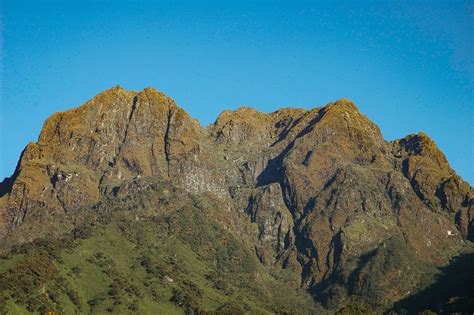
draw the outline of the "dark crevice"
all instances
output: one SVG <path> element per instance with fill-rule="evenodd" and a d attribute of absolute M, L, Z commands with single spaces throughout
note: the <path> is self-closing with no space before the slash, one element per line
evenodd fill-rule
<path fill-rule="evenodd" d="M 306 155 L 302 164 L 306 166 L 308 166 L 311 160 L 313 153 L 313 151 L 311 150 L 309 151 L 308 151 Z"/>
<path fill-rule="evenodd" d="M 285 158 L 294 146 L 297 139 L 301 138 L 310 132 L 314 129 L 316 125 L 323 117 L 325 112 L 325 108 L 321 108 L 317 114 L 308 124 L 288 145 L 279 155 L 269 161 L 267 166 L 261 174 L 257 178 L 257 187 L 267 185 L 273 183 L 278 182 L 281 177 L 281 167 Z"/>
<path fill-rule="evenodd" d="M 275 142 L 271 144 L 271 147 L 273 147 L 277 144 L 282 141 L 287 137 L 289 133 L 294 127 L 298 125 L 300 121 L 305 117 L 303 116 L 296 119 L 294 120 L 284 128 L 284 130 L 280 133 L 278 138 Z M 280 125 L 278 125 L 282 122 L 277 122 L 279 123 L 274 127 L 278 128 L 282 126 Z"/>
<path fill-rule="evenodd" d="M 326 270 L 323 279 L 325 279 L 330 276 L 333 271 L 337 269 L 340 263 L 343 248 L 342 237 L 342 231 L 340 230 L 333 235 L 326 257 L 325 262 Z M 331 228 L 334 232 L 334 230 L 332 223 L 331 217 L 329 217 Z M 331 269 L 331 258 L 333 266 Z"/>
<path fill-rule="evenodd" d="M 125 142 L 127 138 L 129 128 L 135 111 L 137 106 L 138 96 L 133 97 L 133 101 L 132 106 L 130 111 L 125 129 L 123 140 L 122 139 L 121 143 L 118 148 L 118 152 L 119 154 L 122 150 L 123 145 Z"/>
<path fill-rule="evenodd" d="M 154 145 L 153 141 L 151 144 L 150 155 L 150 165 L 151 175 L 153 176 L 157 174 L 155 174 L 155 170 L 157 167 L 157 163 L 155 155 Z"/>
<path fill-rule="evenodd" d="M 54 174 L 50 179 L 50 183 L 52 184 L 54 190 L 56 187 L 56 185 L 59 179 L 59 178 L 58 174 Z"/>
<path fill-rule="evenodd" d="M 169 134 L 170 132 L 173 115 L 173 113 L 171 107 L 168 111 L 168 118 L 166 131 L 164 137 L 164 148 L 165 158 L 167 163 L 168 169 L 168 178 L 170 175 L 170 143 Z"/>

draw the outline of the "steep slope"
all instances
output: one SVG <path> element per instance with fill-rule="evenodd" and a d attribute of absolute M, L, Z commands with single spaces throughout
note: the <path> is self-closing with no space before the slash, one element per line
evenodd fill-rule
<path fill-rule="evenodd" d="M 157 194 L 152 198 L 142 192 L 142 186 L 152 187 L 157 180 L 171 186 L 166 192 L 175 198 L 204 200 L 201 208 L 216 225 L 237 239 L 240 259 L 251 255 L 268 276 L 286 287 L 307 289 L 316 301 L 333 310 L 345 304 L 363 302 L 376 309 L 387 309 L 424 285 L 424 277 L 437 267 L 445 264 L 474 238 L 472 187 L 454 173 L 443 154 L 426 134 L 411 135 L 392 142 L 385 142 L 378 127 L 365 116 L 347 99 L 309 110 L 299 109 L 283 109 L 267 114 L 245 107 L 222 113 L 214 124 L 204 129 L 170 98 L 152 88 L 132 93 L 117 86 L 98 95 L 82 106 L 50 117 L 45 123 L 37 143 L 30 143 L 23 152 L 14 175 L 2 183 L 0 205 L 0 238 L 7 254 L 11 245 L 26 243 L 42 238 L 61 238 L 92 222 L 86 214 L 105 215 L 117 207 L 132 219 L 138 218 L 135 211 L 145 211 L 140 220 L 153 221 L 160 211 L 173 212 L 181 207 L 174 204 L 162 204 L 164 196 Z M 197 229 L 197 225 L 183 227 L 194 212 L 182 210 L 168 225 L 167 229 Z M 227 247 L 214 233 L 206 251 Z M 192 251 L 199 254 L 199 248 L 192 245 Z M 270 304 L 259 301 L 261 309 Z M 133 207 L 123 205 L 132 200 Z"/>
<path fill-rule="evenodd" d="M 55 223 L 55 229 L 67 230 L 69 223 L 74 222 L 71 232 L 56 239 L 48 239 L 13 247 L 9 253 L 0 258 L 0 273 L 3 280 L 0 284 L 0 313 L 38 312 L 42 313 L 52 310 L 59 314 L 86 313 L 118 313 L 163 314 L 202 313 L 231 314 L 247 312 L 254 314 L 267 314 L 277 312 L 295 312 L 298 308 L 304 313 L 320 312 L 307 292 L 290 288 L 283 282 L 269 275 L 247 247 L 218 223 L 220 209 L 213 199 L 193 196 L 165 182 L 153 178 L 129 180 L 123 183 L 118 190 L 104 197 L 94 208 L 68 212 L 63 220 Z"/>

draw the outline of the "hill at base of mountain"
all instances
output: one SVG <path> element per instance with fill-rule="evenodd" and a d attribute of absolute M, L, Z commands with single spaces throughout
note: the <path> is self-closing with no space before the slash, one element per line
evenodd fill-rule
<path fill-rule="evenodd" d="M 245 107 L 222 113 L 213 125 L 203 128 L 171 99 L 151 87 L 139 92 L 127 91 L 118 86 L 101 93 L 80 107 L 52 115 L 45 123 L 37 142 L 28 144 L 23 152 L 14 174 L 0 185 L 0 235 L 2 256 L 0 260 L 0 312 L 10 313 L 54 311 L 58 313 L 211 313 L 226 314 L 255 313 L 309 314 L 332 313 L 449 311 L 472 312 L 472 285 L 460 283 L 462 278 L 447 275 L 454 269 L 466 279 L 473 279 L 469 269 L 474 231 L 472 187 L 456 174 L 432 139 L 421 133 L 390 142 L 384 140 L 378 127 L 365 116 L 347 99 L 309 110 L 289 108 L 267 114 Z M 430 296 L 438 296 L 437 303 L 428 302 Z M 457 288 L 446 292 L 445 287 Z"/>

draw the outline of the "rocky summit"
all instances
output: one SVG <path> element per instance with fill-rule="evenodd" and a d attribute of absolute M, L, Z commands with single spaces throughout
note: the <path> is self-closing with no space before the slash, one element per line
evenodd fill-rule
<path fill-rule="evenodd" d="M 347 98 L 314 109 L 285 108 L 268 114 L 246 107 L 221 113 L 214 123 L 204 128 L 166 95 L 150 87 L 136 93 L 117 86 L 101 93 L 80 107 L 54 114 L 45 122 L 37 142 L 28 144 L 21 155 L 14 174 L 2 182 L 0 188 L 0 313 L 54 313 L 229 314 L 415 313 L 426 311 L 471 313 L 474 309 L 473 265 L 474 217 L 472 187 L 456 174 L 433 140 L 423 132 L 392 141 L 385 141 L 379 129 Z"/>

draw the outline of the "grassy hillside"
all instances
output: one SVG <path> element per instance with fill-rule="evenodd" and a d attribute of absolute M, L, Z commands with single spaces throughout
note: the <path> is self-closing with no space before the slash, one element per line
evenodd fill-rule
<path fill-rule="evenodd" d="M 394 310 L 398 313 L 414 314 L 427 310 L 442 312 L 447 310 L 462 311 L 472 309 L 472 274 L 470 270 L 473 249 L 468 241 L 457 249 L 461 255 L 448 266 L 439 269 L 434 265 L 420 261 L 402 239 L 394 236 L 359 258 L 353 258 L 337 268 L 333 275 L 311 290 L 302 290 L 294 280 L 299 278 L 291 268 L 275 268 L 259 263 L 252 238 L 256 231 L 247 214 L 227 210 L 210 196 L 196 196 L 175 188 L 168 183 L 149 179 L 142 179 L 127 183 L 112 191 L 100 202 L 92 207 L 79 209 L 57 217 L 41 212 L 44 217 L 34 217 L 36 225 L 23 224 L 30 230 L 21 230 L 0 247 L 0 314 L 44 314 L 49 311 L 59 314 L 319 314 L 338 312 L 342 314 L 368 314 Z M 50 237 L 19 245 L 15 238 L 45 230 L 51 231 Z"/>
<path fill-rule="evenodd" d="M 108 201 L 89 213 L 88 218 L 71 233 L 58 240 L 50 239 L 13 247 L 10 251 L 4 253 L 0 260 L 0 305 L 2 314 L 41 313 L 52 311 L 59 314 L 90 313 L 139 314 L 222 314 L 319 313 L 318 308 L 309 294 L 303 290 L 290 288 L 283 282 L 275 279 L 257 260 L 255 256 L 246 245 L 211 219 L 204 210 L 194 206 L 191 199 L 173 210 L 155 211 L 155 215 L 147 217 L 139 216 L 144 210 L 130 210 L 132 202 L 121 202 L 123 209 L 117 209 Z M 131 213 L 135 214 L 135 219 L 131 219 Z"/>

